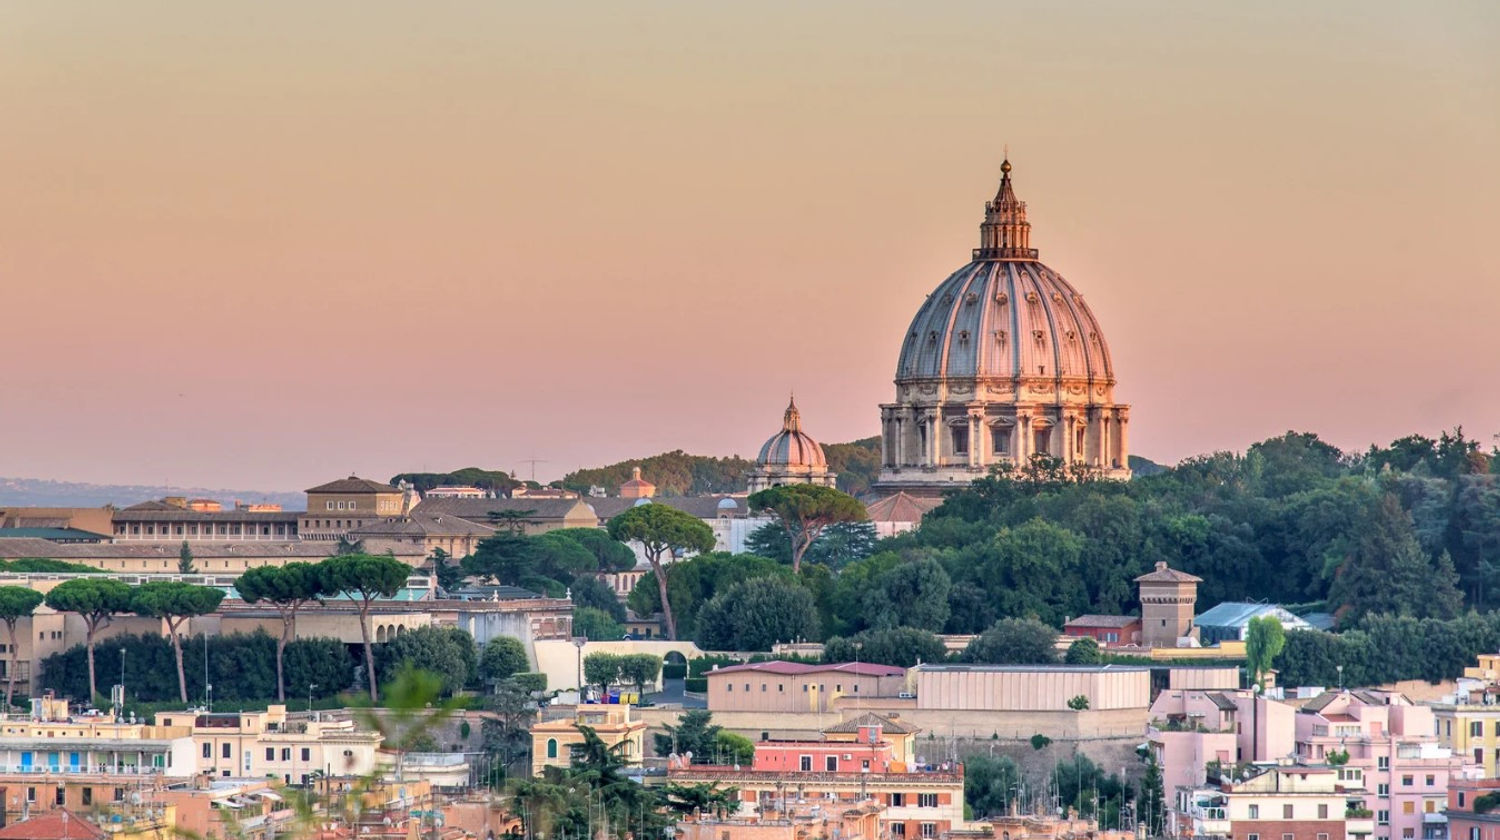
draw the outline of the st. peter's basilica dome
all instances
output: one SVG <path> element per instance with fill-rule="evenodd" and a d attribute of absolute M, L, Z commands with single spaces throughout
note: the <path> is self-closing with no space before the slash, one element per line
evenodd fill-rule
<path fill-rule="evenodd" d="M 931 491 L 974 479 L 999 463 L 1025 461 L 1036 455 L 1047 455 L 1106 476 L 1129 477 L 1126 429 L 1129 407 L 1114 404 L 1115 374 L 1102 328 L 1079 292 L 1057 272 L 1038 261 L 1038 251 L 1030 247 L 1026 205 L 1015 197 L 1007 159 L 996 198 L 986 204 L 980 244 L 969 263 L 945 279 L 922 303 L 902 340 L 895 377 L 896 402 L 882 406 L 883 469 L 878 485 L 885 490 Z"/>

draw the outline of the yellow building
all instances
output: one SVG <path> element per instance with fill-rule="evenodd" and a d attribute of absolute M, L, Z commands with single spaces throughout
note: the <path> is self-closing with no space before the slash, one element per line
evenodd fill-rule
<path fill-rule="evenodd" d="M 574 717 L 538 723 L 532 729 L 532 775 L 541 775 L 548 766 L 567 767 L 571 764 L 572 746 L 582 744 L 585 738 L 579 727 L 589 727 L 609 747 L 621 746 L 619 753 L 628 766 L 640 766 L 644 753 L 644 732 L 647 726 L 644 721 L 632 719 L 630 705 L 585 704 L 578 707 Z"/>
<path fill-rule="evenodd" d="M 1500 753 L 1500 654 L 1485 654 L 1478 657 L 1477 665 L 1466 668 L 1453 693 L 1432 704 L 1440 744 L 1451 749 L 1468 763 L 1482 767 L 1486 777 L 1493 778 L 1497 775 Z"/>
<path fill-rule="evenodd" d="M 158 712 L 155 721 L 163 727 L 190 727 L 196 772 L 219 778 L 274 778 L 290 784 L 305 784 L 316 775 L 365 775 L 375 770 L 382 737 L 378 732 L 357 729 L 353 721 L 325 719 L 320 715 L 311 720 L 289 720 L 285 705 L 273 705 L 263 712 Z"/>
<path fill-rule="evenodd" d="M 414 493 L 409 498 L 406 491 L 384 483 L 352 476 L 307 489 L 307 511 L 299 516 L 298 533 L 303 540 L 335 540 L 346 535 L 352 530 L 366 526 L 388 517 L 398 517 L 409 513 L 416 500 Z"/>

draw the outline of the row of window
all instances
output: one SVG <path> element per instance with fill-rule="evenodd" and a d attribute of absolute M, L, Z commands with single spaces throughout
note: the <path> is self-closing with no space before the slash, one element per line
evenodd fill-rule
<path fill-rule="evenodd" d="M 937 836 L 937 824 L 932 822 L 921 822 L 919 826 L 920 837 L 925 838 L 933 838 Z M 891 838 L 906 838 L 906 827 L 905 823 L 900 822 L 890 823 L 889 829 Z M 1320 840 L 1326 840 L 1326 838 L 1320 838 Z"/>
<path fill-rule="evenodd" d="M 217 525 L 204 523 L 201 534 L 206 536 L 215 534 L 228 536 L 255 535 L 257 526 L 252 525 L 244 526 L 238 523 L 218 523 Z M 149 523 L 144 526 L 144 535 L 200 536 L 199 525 L 194 522 L 185 526 L 181 524 L 170 526 L 163 524 L 158 527 Z M 267 524 L 259 526 L 259 535 L 268 536 L 275 535 L 280 536 L 295 535 L 295 527 L 284 524 Z M 131 524 L 128 530 L 128 534 L 138 536 L 143 533 L 143 525 Z M 127 526 L 123 524 L 115 525 L 115 534 L 122 536 L 127 534 Z"/>
<path fill-rule="evenodd" d="M 94 787 L 83 787 L 81 791 L 81 804 L 88 807 L 94 803 Z M 55 796 L 54 801 L 56 806 L 64 806 L 66 802 L 66 787 L 58 786 L 55 790 Z M 28 803 L 37 803 L 37 787 L 28 787 L 26 799 Z M 113 788 L 113 802 L 124 802 L 124 788 Z"/>
<path fill-rule="evenodd" d="M 1316 840 L 1329 840 L 1330 834 L 1321 832 L 1316 834 Z M 1295 840 L 1295 835 L 1291 833 L 1283 833 L 1280 840 Z M 1260 840 L 1260 835 L 1256 833 L 1251 833 L 1246 835 L 1246 840 Z"/>
<path fill-rule="evenodd" d="M 1320 820 L 1329 819 L 1329 807 L 1325 802 L 1316 805 L 1316 818 Z M 1294 804 L 1287 803 L 1282 805 L 1282 819 L 1289 820 L 1294 819 Z M 1253 820 L 1260 819 L 1260 805 L 1251 803 L 1248 807 L 1248 819 Z"/>
<path fill-rule="evenodd" d="M 810 685 L 812 684 L 803 684 L 802 689 L 806 694 L 810 689 L 820 691 L 826 691 L 826 684 Z M 752 692 L 752 683 L 743 683 L 744 692 Z M 763 694 L 768 691 L 768 683 L 760 683 L 760 690 Z M 784 683 L 777 683 L 778 693 L 784 693 L 785 688 Z M 859 689 L 859 683 L 851 684 L 852 693 L 858 693 Z M 734 686 L 731 682 L 726 685 L 726 689 L 729 693 L 734 691 Z M 835 692 L 843 692 L 842 684 L 835 684 Z"/>
<path fill-rule="evenodd" d="M 228 759 L 232 758 L 232 743 L 225 742 L 221 744 L 221 758 Z M 202 758 L 213 758 L 212 742 L 205 742 L 202 746 Z M 268 746 L 265 750 L 265 761 L 276 761 L 276 748 Z M 300 761 L 310 761 L 310 748 L 304 746 L 300 751 Z M 291 761 L 291 748 L 281 748 L 281 761 Z M 555 748 L 548 750 L 555 753 Z"/>

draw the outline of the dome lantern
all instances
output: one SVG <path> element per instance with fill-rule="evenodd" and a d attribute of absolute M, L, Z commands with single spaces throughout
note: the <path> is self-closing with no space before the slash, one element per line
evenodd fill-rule
<path fill-rule="evenodd" d="M 1039 252 L 1029 247 L 1030 224 L 1027 220 L 1025 202 L 1019 201 L 1014 192 L 1010 177 L 1012 167 L 1007 158 L 1001 165 L 1002 179 L 995 198 L 985 204 L 985 218 L 981 226 L 981 246 L 973 251 L 973 258 L 977 260 L 1036 260 Z"/>

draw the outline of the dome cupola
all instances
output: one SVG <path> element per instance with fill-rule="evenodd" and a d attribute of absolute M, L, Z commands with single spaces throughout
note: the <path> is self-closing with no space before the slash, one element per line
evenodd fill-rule
<path fill-rule="evenodd" d="M 812 437 L 802 430 L 801 417 L 793 396 L 785 410 L 782 429 L 766 441 L 760 449 L 750 483 L 750 492 L 783 484 L 808 483 L 834 485 L 836 474 L 828 472 L 826 457 L 822 447 Z"/>
<path fill-rule="evenodd" d="M 895 372 L 896 402 L 882 406 L 883 469 L 879 487 L 920 491 L 967 481 L 1004 462 L 1024 462 L 1039 454 L 1059 458 L 1065 463 L 1113 477 L 1128 477 L 1125 428 L 1129 407 L 1114 404 L 1115 373 L 1102 328 L 1080 292 L 1059 273 L 1040 262 L 1031 242 L 1026 203 L 1016 197 L 1008 158 L 1001 165 L 1001 183 L 994 198 L 986 203 L 979 244 L 968 263 L 944 279 L 921 304 L 903 338 Z"/>

